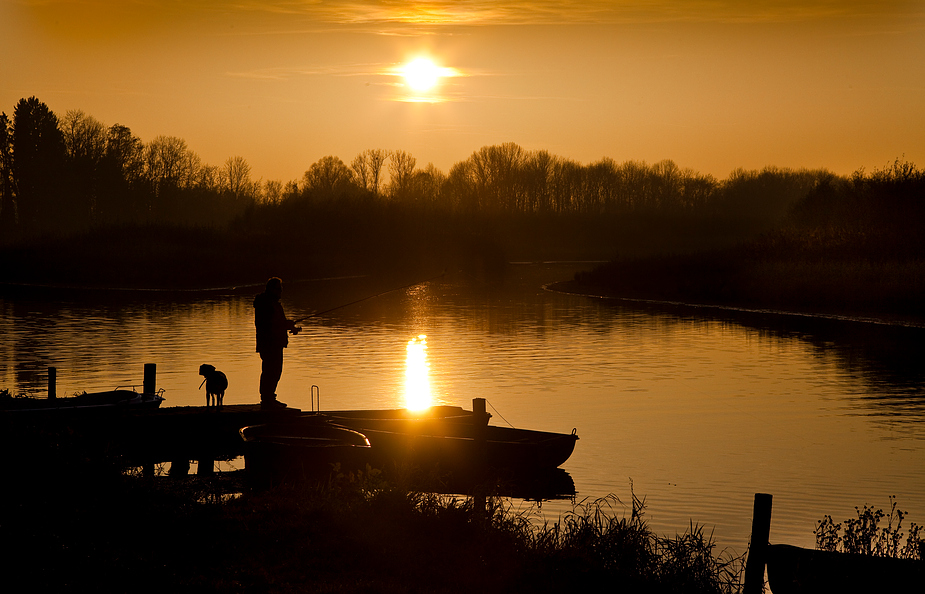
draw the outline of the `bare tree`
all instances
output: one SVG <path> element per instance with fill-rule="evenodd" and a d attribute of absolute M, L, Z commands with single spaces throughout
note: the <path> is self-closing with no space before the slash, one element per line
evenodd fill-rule
<path fill-rule="evenodd" d="M 244 158 L 239 156 L 235 156 L 227 160 L 221 173 L 224 188 L 231 194 L 236 201 L 240 200 L 245 197 L 251 196 L 253 187 L 250 177 L 251 168 Z"/>
<path fill-rule="evenodd" d="M 195 187 L 206 192 L 219 192 L 223 186 L 223 171 L 216 166 L 212 165 L 202 165 L 196 174 Z"/>
<path fill-rule="evenodd" d="M 337 156 L 325 156 L 311 166 L 305 173 L 303 177 L 304 188 L 322 199 L 343 196 L 354 181 L 353 171 L 344 164 Z"/>
<path fill-rule="evenodd" d="M 185 141 L 176 137 L 158 136 L 148 144 L 145 150 L 145 166 L 146 174 L 158 196 L 164 189 L 188 187 L 200 165 L 200 158 L 189 150 Z"/>
<path fill-rule="evenodd" d="M 389 164 L 390 180 L 390 195 L 395 199 L 403 196 L 408 189 L 413 171 L 417 160 L 408 153 L 400 150 L 392 151 Z"/>
<path fill-rule="evenodd" d="M 355 157 L 351 164 L 351 168 L 355 174 L 356 180 L 360 187 L 378 196 L 379 192 L 381 172 L 385 162 L 389 155 L 389 151 L 382 149 L 367 149 Z"/>
<path fill-rule="evenodd" d="M 277 180 L 267 180 L 264 182 L 263 193 L 263 200 L 264 204 L 273 205 L 277 205 L 281 203 L 283 199 L 283 185 L 281 181 Z"/>

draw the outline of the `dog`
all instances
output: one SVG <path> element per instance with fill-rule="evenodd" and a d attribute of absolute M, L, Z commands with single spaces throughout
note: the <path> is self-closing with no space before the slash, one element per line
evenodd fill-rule
<path fill-rule="evenodd" d="M 200 386 L 201 389 L 204 383 L 206 387 L 206 407 L 213 405 L 217 407 L 222 407 L 223 403 L 224 393 L 228 386 L 228 382 L 227 378 L 223 372 L 217 370 L 214 366 L 207 364 L 202 364 L 199 369 L 199 374 L 205 378 Z"/>

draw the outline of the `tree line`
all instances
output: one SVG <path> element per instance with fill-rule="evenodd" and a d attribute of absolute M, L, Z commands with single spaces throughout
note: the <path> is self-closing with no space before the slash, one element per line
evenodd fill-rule
<path fill-rule="evenodd" d="M 373 203 L 391 203 L 448 213 L 491 215 L 658 215 L 732 219 L 756 226 L 770 226 L 784 219 L 792 206 L 818 188 L 832 187 L 839 178 L 826 170 L 789 169 L 735 170 L 724 180 L 683 168 L 668 160 L 652 164 L 636 161 L 618 163 L 608 157 L 586 165 L 540 150 L 527 150 L 513 143 L 482 147 L 444 173 L 431 164 L 420 169 L 414 156 L 400 150 L 368 149 L 355 156 L 349 165 L 336 156 L 326 156 L 311 164 L 299 180 L 253 180 L 250 166 L 242 156 L 229 157 L 221 167 L 207 164 L 180 138 L 161 135 L 146 143 L 121 124 L 107 126 L 78 109 L 59 117 L 34 96 L 17 102 L 12 119 L 0 113 L 0 232 L 6 238 L 86 230 L 97 227 L 153 223 L 217 227 L 246 217 L 256 209 L 271 209 L 285 203 L 348 205 L 351 210 Z"/>

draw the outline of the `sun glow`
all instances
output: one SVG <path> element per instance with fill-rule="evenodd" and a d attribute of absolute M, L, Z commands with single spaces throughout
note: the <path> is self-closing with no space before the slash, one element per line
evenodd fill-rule
<path fill-rule="evenodd" d="M 441 75 L 441 69 L 435 65 L 432 61 L 426 58 L 418 58 L 403 66 L 402 70 L 402 74 L 407 84 L 415 91 L 427 91 L 435 87 Z"/>
<path fill-rule="evenodd" d="M 406 349 L 405 394 L 405 405 L 410 410 L 422 410 L 428 408 L 432 405 L 432 397 L 429 376 L 429 363 L 427 359 L 427 351 L 426 335 L 419 335 L 408 342 Z"/>
<path fill-rule="evenodd" d="M 448 100 L 444 97 L 438 96 L 435 92 L 440 85 L 442 79 L 464 75 L 460 71 L 454 68 L 439 65 L 429 58 L 423 57 L 418 57 L 403 65 L 393 69 L 391 73 L 404 79 L 403 86 L 409 90 L 411 94 L 400 100 L 414 102 L 442 102 Z"/>

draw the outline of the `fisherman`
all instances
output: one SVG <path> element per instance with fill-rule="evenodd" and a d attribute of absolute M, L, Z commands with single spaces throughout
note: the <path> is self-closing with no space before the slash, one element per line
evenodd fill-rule
<path fill-rule="evenodd" d="M 282 280 L 276 276 L 267 281 L 265 292 L 257 295 L 254 300 L 256 335 L 256 350 L 262 359 L 262 365 L 259 385 L 261 406 L 265 408 L 283 408 L 287 405 L 277 400 L 276 389 L 282 373 L 283 361 L 283 349 L 288 346 L 288 333 L 297 334 L 301 329 L 295 321 L 287 319 L 280 303 L 282 292 Z"/>

